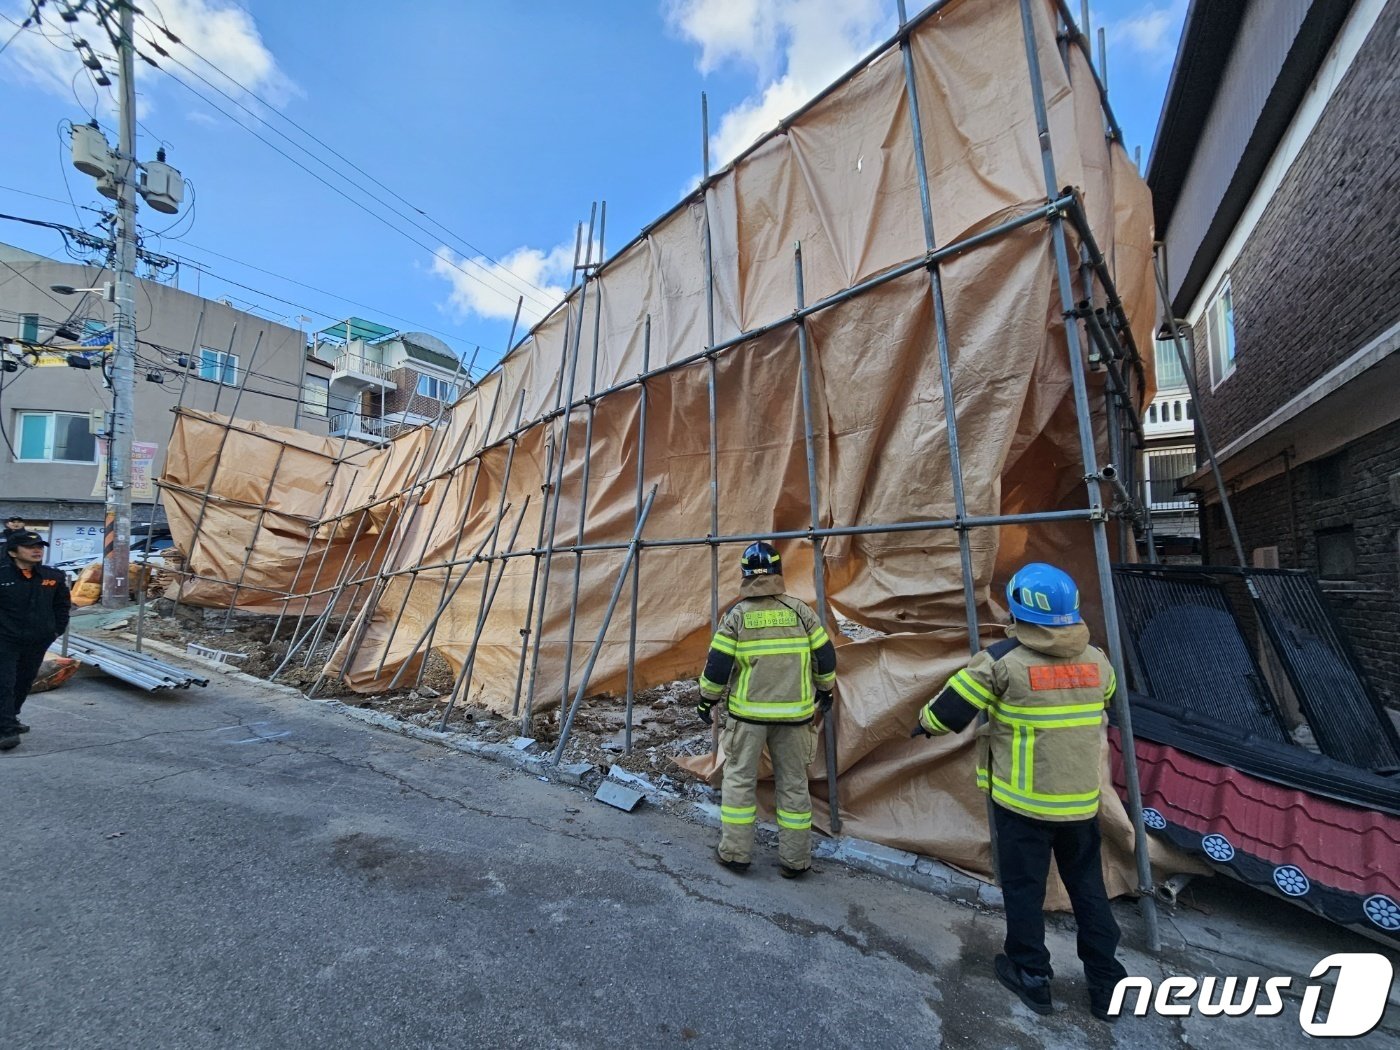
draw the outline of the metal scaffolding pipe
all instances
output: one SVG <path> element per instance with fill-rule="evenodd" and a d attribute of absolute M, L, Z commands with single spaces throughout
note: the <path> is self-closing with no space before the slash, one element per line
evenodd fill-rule
<path fill-rule="evenodd" d="M 467 657 L 449 695 L 449 699 L 438 727 L 440 732 L 445 730 L 460 691 L 465 697 L 470 695 L 470 681 L 478 648 L 489 612 L 504 575 L 507 562 L 503 562 L 492 584 L 492 564 L 488 560 L 483 576 L 483 589 L 482 600 Z M 528 496 L 513 527 L 508 546 L 513 546 L 529 506 Z M 493 545 L 501 520 L 499 516 L 491 531 Z"/>
<path fill-rule="evenodd" d="M 596 639 L 573 700 L 562 725 L 559 740 L 551 762 L 555 765 L 559 764 L 568 741 L 576 714 L 581 704 L 596 661 L 601 649 L 624 583 L 631 568 L 639 540 L 656 494 L 657 486 L 653 485 L 636 526 L 623 563 L 616 580 Z"/>
<path fill-rule="evenodd" d="M 830 627 L 832 634 L 836 633 L 828 615 L 823 544 L 822 539 L 815 531 L 820 527 L 821 499 L 817 475 L 812 399 L 812 365 L 807 328 L 804 320 L 797 323 L 800 389 L 803 417 L 804 443 L 809 493 L 810 520 L 812 529 L 813 573 L 817 615 L 824 628 Z M 829 822 L 832 833 L 839 833 L 842 828 L 837 761 L 836 709 L 834 705 L 822 717 L 827 784 Z M 799 312 L 806 303 L 800 241 L 794 248 L 795 293 L 796 306 Z"/>
<path fill-rule="evenodd" d="M 1091 522 L 1101 600 L 1111 661 L 1120 682 L 1127 682 L 1101 499 L 1096 478 L 1099 472 L 1078 327 L 1068 322 L 1065 329 L 1087 493 L 1091 510 L 1099 512 Z M 1126 686 L 1115 692 L 1126 784 L 1129 796 L 1128 814 L 1134 826 L 1134 850 L 1137 867 L 1141 909 L 1147 929 L 1148 948 L 1155 953 L 1160 951 L 1161 943 L 1142 806 L 1131 711 Z M 1053 195 L 1057 184 L 1033 16 L 1029 0 L 1020 0 L 1023 33 L 1047 193 Z M 1074 306 L 1067 240 L 1061 216 L 1051 220 L 1052 238 L 1062 309 L 1068 315 Z"/>
<path fill-rule="evenodd" d="M 629 631 L 627 678 L 624 718 L 624 751 L 630 755 L 632 750 L 632 725 L 635 690 L 635 678 L 637 623 L 640 583 L 641 552 L 638 548 L 633 562 Z M 642 381 L 639 385 L 639 402 L 637 436 L 637 461 L 634 523 L 640 519 L 643 502 L 646 462 L 646 442 L 649 394 L 646 383 Z M 642 374 L 648 371 L 650 362 L 651 316 L 647 313 L 644 324 Z"/>

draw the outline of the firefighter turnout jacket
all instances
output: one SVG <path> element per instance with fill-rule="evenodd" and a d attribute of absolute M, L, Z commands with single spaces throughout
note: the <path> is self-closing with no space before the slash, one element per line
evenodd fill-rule
<path fill-rule="evenodd" d="M 711 644 L 706 664 L 699 683 L 704 706 L 720 701 L 728 690 L 728 711 L 733 718 L 752 723 L 805 723 L 815 716 L 817 691 L 828 692 L 834 687 L 836 672 L 836 651 L 816 613 L 801 600 L 785 594 L 781 575 L 747 577 L 741 583 L 741 599 L 724 614 Z"/>
<path fill-rule="evenodd" d="M 1008 638 L 977 654 L 920 712 L 920 726 L 932 736 L 961 731 L 983 711 L 989 719 L 978 731 L 977 783 L 998 805 L 1031 818 L 1050 821 L 1083 820 L 1095 816 L 1098 810 L 1101 748 L 1105 707 L 1116 691 L 1116 676 L 1107 655 L 1089 643 L 1089 629 L 1083 624 L 1053 627 L 1021 622 L 1007 628 Z"/>

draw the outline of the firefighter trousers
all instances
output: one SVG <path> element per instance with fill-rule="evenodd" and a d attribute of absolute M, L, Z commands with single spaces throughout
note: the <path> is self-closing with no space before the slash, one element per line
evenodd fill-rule
<path fill-rule="evenodd" d="M 1037 820 L 993 804 L 1007 930 L 1004 953 L 1023 970 L 1033 975 L 1053 977 L 1049 953 L 1045 947 L 1043 903 L 1052 853 L 1062 881 L 1070 898 L 1077 926 L 1077 950 L 1084 969 L 1091 998 L 1105 1000 L 1127 971 L 1115 956 L 1121 933 L 1110 909 L 1103 878 L 1100 847 L 1101 837 L 1097 817 L 1086 820 L 1056 822 Z"/>
<path fill-rule="evenodd" d="M 756 786 L 759 763 L 766 745 L 774 771 L 780 862 L 786 867 L 801 871 L 811 864 L 811 806 L 807 771 L 817 749 L 815 724 L 757 724 L 729 718 L 721 736 L 725 759 L 722 787 L 720 856 L 725 860 L 743 863 L 751 862 L 756 814 Z"/>

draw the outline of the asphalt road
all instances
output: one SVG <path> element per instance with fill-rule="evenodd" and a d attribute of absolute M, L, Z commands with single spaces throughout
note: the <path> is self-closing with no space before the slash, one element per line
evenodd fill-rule
<path fill-rule="evenodd" d="M 218 675 L 207 690 L 152 695 L 94 675 L 32 699 L 23 713 L 34 728 L 18 750 L 0 755 L 5 834 L 0 866 L 0 1045 L 7 1047 L 296 1047 L 916 1047 L 1302 1046 L 1296 1019 L 1127 1019 L 1111 1029 L 1087 1015 L 1071 933 L 1057 926 L 1050 941 L 1059 969 L 1056 1016 L 1038 1019 L 1003 991 L 989 972 L 1001 935 L 1001 918 L 831 864 L 800 884 L 780 880 L 771 852 L 741 878 L 712 862 L 714 831 L 645 805 L 632 815 L 609 809 L 587 795 L 467 756 L 377 730 L 287 693 Z M 1133 955 L 1129 970 L 1160 976 L 1158 964 Z"/>

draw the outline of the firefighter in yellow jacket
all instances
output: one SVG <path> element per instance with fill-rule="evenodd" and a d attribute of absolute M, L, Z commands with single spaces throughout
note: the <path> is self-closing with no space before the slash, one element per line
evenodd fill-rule
<path fill-rule="evenodd" d="M 1078 589 L 1069 575 L 1052 566 L 1034 562 L 1020 569 L 1008 584 L 1007 597 L 1014 620 L 1006 639 L 977 654 L 921 711 L 914 734 L 939 735 L 959 732 L 985 712 L 988 721 L 978 730 L 977 784 L 991 795 L 1007 929 L 1003 953 L 993 960 L 997 978 L 1035 1012 L 1052 1012 L 1050 956 L 1044 944 L 1043 904 L 1051 854 L 1070 897 L 1078 929 L 1077 948 L 1086 973 L 1091 1013 L 1106 1022 L 1113 989 L 1127 973 L 1115 955 L 1121 934 L 1110 910 L 1102 874 L 1098 821 L 1100 761 L 1105 707 L 1116 691 L 1116 676 L 1108 657 L 1092 644 L 1080 614 Z"/>
<path fill-rule="evenodd" d="M 727 697 L 728 720 L 721 737 L 725 760 L 722 788 L 720 862 L 733 870 L 746 871 L 751 861 L 756 813 L 757 767 L 766 744 L 774 770 L 781 875 L 797 879 L 810 869 L 812 816 L 807 771 L 816 749 L 815 714 L 830 710 L 836 670 L 835 650 L 817 614 L 801 600 L 784 593 L 779 552 L 768 543 L 758 542 L 746 547 L 741 560 L 741 599 L 725 613 L 714 636 L 699 684 L 702 698 L 696 710 L 705 724 L 712 724 L 711 706 Z"/>

